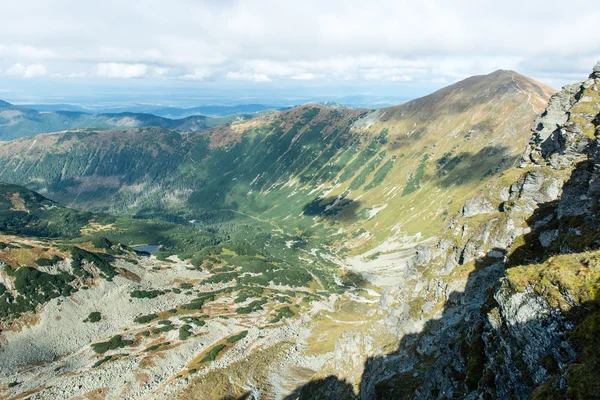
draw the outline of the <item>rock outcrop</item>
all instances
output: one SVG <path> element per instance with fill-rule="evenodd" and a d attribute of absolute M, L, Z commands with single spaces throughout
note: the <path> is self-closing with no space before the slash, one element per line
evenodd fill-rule
<path fill-rule="evenodd" d="M 541 277 L 546 271 L 543 263 L 565 254 L 582 254 L 600 248 L 597 232 L 599 219 L 600 179 L 598 137 L 600 133 L 600 62 L 586 81 L 566 87 L 551 99 L 547 109 L 536 121 L 531 141 L 520 165 L 489 185 L 484 192 L 469 200 L 449 228 L 448 234 L 434 249 L 419 252 L 414 264 L 414 277 L 408 276 L 406 287 L 389 291 L 397 293 L 396 300 L 420 297 L 424 299 L 416 313 L 422 321 L 427 320 L 419 334 L 406 335 L 403 326 L 416 324 L 401 318 L 414 312 L 388 306 L 395 301 L 387 297 L 381 309 L 388 328 L 396 332 L 401 341 L 398 350 L 392 355 L 370 359 L 363 380 L 361 398 L 392 398 L 404 395 L 417 398 L 524 398 L 552 393 L 557 396 L 576 393 L 574 373 L 570 365 L 581 355 L 567 334 L 577 326 L 572 314 L 580 311 L 586 298 L 561 281 L 561 263 L 554 264 L 555 282 L 545 282 Z M 516 284 L 534 268 L 541 275 L 523 287 Z M 566 307 L 556 307 L 557 300 L 548 295 L 552 286 L 559 287 L 557 296 Z M 445 287 L 445 296 L 430 296 L 431 285 Z M 414 367 L 408 370 L 393 359 L 412 358 Z M 414 279 L 421 280 L 419 287 L 409 284 Z M 443 302 L 443 310 L 430 302 Z"/>
<path fill-rule="evenodd" d="M 419 248 L 401 286 L 387 288 L 381 296 L 379 307 L 385 333 L 395 335 L 400 343 L 392 353 L 370 357 L 365 364 L 358 397 L 365 399 L 415 398 L 420 399 L 462 398 L 471 399 L 500 398 L 590 398 L 600 376 L 595 360 L 600 358 L 585 340 L 595 343 L 600 312 L 593 294 L 600 290 L 600 240 L 600 210 L 597 205 L 600 198 L 600 152 L 598 144 L 600 133 L 600 62 L 586 81 L 565 87 L 551 99 L 547 109 L 536 121 L 531 140 L 518 168 L 511 169 L 492 181 L 481 193 L 466 202 L 436 246 Z"/>

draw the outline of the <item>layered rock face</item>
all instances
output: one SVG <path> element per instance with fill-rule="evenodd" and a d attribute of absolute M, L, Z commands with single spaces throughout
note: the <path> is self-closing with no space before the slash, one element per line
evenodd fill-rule
<path fill-rule="evenodd" d="M 365 399 L 412 398 L 589 398 L 598 381 L 597 354 L 586 342 L 595 343 L 599 316 L 595 293 L 600 289 L 600 249 L 599 219 L 600 179 L 598 138 L 600 134 L 600 62 L 586 81 L 566 87 L 551 99 L 547 109 L 535 122 L 532 138 L 519 167 L 506 171 L 465 204 L 435 247 L 420 247 L 400 287 L 388 287 L 383 294 L 378 308 L 382 318 L 381 334 L 394 334 L 400 341 L 393 353 L 375 355 L 366 360 L 358 397 Z"/>

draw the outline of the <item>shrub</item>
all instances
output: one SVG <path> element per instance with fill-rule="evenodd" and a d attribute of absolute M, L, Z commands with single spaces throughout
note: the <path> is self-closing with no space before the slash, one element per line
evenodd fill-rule
<path fill-rule="evenodd" d="M 96 368 L 100 366 L 106 362 L 110 361 L 112 358 L 112 356 L 107 356 L 97 361 L 93 366 L 93 368 Z"/>
<path fill-rule="evenodd" d="M 260 299 L 262 300 L 257 300 L 250 303 L 248 306 L 244 307 L 239 307 L 236 311 L 237 314 L 249 314 L 256 311 L 261 310 L 263 305 L 267 303 L 267 299 Z"/>
<path fill-rule="evenodd" d="M 216 360 L 216 359 L 221 352 L 227 347 L 223 344 L 219 344 L 208 351 L 204 357 L 202 358 L 201 363 L 208 362 Z"/>
<path fill-rule="evenodd" d="M 150 332 L 154 335 L 162 333 L 165 333 L 173 330 L 177 328 L 173 325 L 164 325 L 159 328 L 155 328 Z"/>
<path fill-rule="evenodd" d="M 93 323 L 97 322 L 101 320 L 101 313 L 96 311 L 95 312 L 91 312 L 88 317 L 83 321 Z"/>
<path fill-rule="evenodd" d="M 181 340 L 185 340 L 192 335 L 191 329 L 192 329 L 191 325 L 185 324 L 186 325 L 182 325 L 179 329 L 179 339 Z"/>
<path fill-rule="evenodd" d="M 145 298 L 150 299 L 158 297 L 160 295 L 165 294 L 165 292 L 160 290 L 135 290 L 130 293 L 131 298 Z"/>
<path fill-rule="evenodd" d="M 289 318 L 294 316 L 295 315 L 293 311 L 288 306 L 282 307 L 277 310 L 277 315 L 270 322 L 274 323 L 278 322 L 284 318 Z"/>
<path fill-rule="evenodd" d="M 102 354 L 110 350 L 113 350 L 118 348 L 122 348 L 129 345 L 133 344 L 133 340 L 123 340 L 121 335 L 117 335 L 113 337 L 109 340 L 110 341 L 97 343 L 91 345 L 92 349 L 97 353 Z"/>
<path fill-rule="evenodd" d="M 85 276 L 86 274 L 82 268 L 82 263 L 85 261 L 92 264 L 102 272 L 105 278 L 109 280 L 113 277 L 117 275 L 117 273 L 111 263 L 115 258 L 107 254 L 89 252 L 78 247 L 72 247 L 70 250 L 72 258 L 72 263 L 71 263 L 74 273 L 80 276 Z"/>
<path fill-rule="evenodd" d="M 204 320 L 203 320 L 198 317 L 185 317 L 181 318 L 181 320 L 187 323 L 192 323 L 197 326 L 200 327 L 204 326 L 206 324 Z"/>
<path fill-rule="evenodd" d="M 245 330 L 236 335 L 230 337 L 226 339 L 226 342 L 230 344 L 234 343 L 244 338 L 248 335 L 248 331 L 246 330 Z"/>
<path fill-rule="evenodd" d="M 170 344 L 170 342 L 163 342 L 165 343 L 161 343 L 154 345 L 153 345 L 145 349 L 145 352 L 154 351 L 158 350 L 159 349 L 164 346 L 166 346 Z"/>
<path fill-rule="evenodd" d="M 59 256 L 54 256 L 51 258 L 39 258 L 34 262 L 39 266 L 51 266 L 57 263 L 58 262 L 63 260 L 63 258 Z"/>
<path fill-rule="evenodd" d="M 134 322 L 141 324 L 147 323 L 152 321 L 153 320 L 158 318 L 158 315 L 157 315 L 153 313 L 151 314 L 136 317 L 134 318 Z"/>
<path fill-rule="evenodd" d="M 95 248 L 102 249 L 110 249 L 113 245 L 111 241 L 104 237 L 93 237 L 92 239 L 92 243 Z"/>

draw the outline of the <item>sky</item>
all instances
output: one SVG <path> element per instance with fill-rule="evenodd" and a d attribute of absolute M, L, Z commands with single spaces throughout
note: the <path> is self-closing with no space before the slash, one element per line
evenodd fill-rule
<path fill-rule="evenodd" d="M 420 96 L 469 76 L 489 73 L 499 69 L 512 69 L 556 88 L 585 78 L 600 58 L 599 7 L 591 0 L 552 1 L 524 0 L 487 1 L 315 0 L 291 1 L 279 0 L 100 0 L 1 0 L 0 5 L 0 99 L 16 102 L 68 103 L 139 102 L 179 105 L 222 103 L 290 103 L 314 100 L 382 103 L 397 102 Z"/>

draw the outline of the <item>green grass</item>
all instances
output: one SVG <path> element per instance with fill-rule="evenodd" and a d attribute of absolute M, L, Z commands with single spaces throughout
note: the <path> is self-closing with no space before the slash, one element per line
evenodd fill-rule
<path fill-rule="evenodd" d="M 383 165 L 383 166 L 376 171 L 371 181 L 365 186 L 364 190 L 366 191 L 374 188 L 378 186 L 383 183 L 391 170 L 392 170 L 396 156 L 391 157 L 393 158 L 387 160 Z"/>
<path fill-rule="evenodd" d="M 428 154 L 424 154 L 422 159 L 418 166 L 413 174 L 409 176 L 405 187 L 402 193 L 402 197 L 408 195 L 414 192 L 420 188 L 420 184 L 425 172 L 425 169 L 429 155 Z"/>

